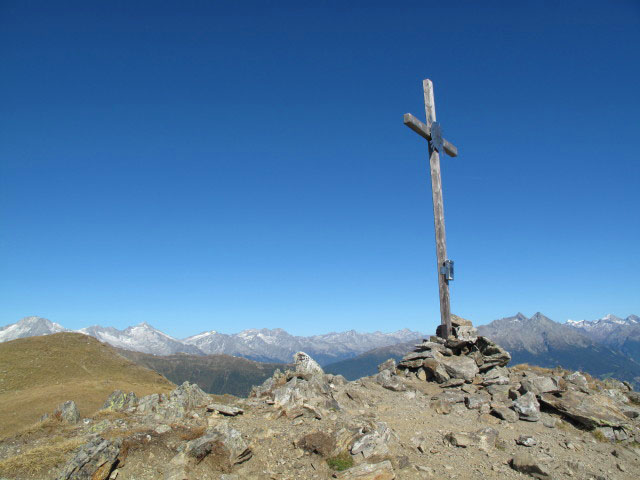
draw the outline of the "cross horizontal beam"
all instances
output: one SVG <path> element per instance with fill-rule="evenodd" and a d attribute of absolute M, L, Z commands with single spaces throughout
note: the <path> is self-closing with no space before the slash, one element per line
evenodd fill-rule
<path fill-rule="evenodd" d="M 404 124 L 410 128 L 424 138 L 429 141 L 431 140 L 430 128 L 411 114 L 407 113 L 404 116 Z M 457 147 L 446 140 L 443 140 L 443 149 L 448 155 L 452 157 L 457 157 L 458 153 Z"/>

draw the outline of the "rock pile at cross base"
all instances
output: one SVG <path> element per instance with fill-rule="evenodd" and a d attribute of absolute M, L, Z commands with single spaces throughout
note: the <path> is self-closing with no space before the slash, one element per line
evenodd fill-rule
<path fill-rule="evenodd" d="M 97 415 L 83 419 L 74 402 L 65 402 L 50 416 L 43 418 L 41 431 L 31 428 L 29 432 L 0 442 L 0 478 L 121 479 L 159 479 L 172 480 L 309 479 L 378 480 L 436 478 L 476 479 L 532 478 L 635 479 L 640 469 L 640 397 L 629 385 L 615 380 L 599 381 L 580 373 L 524 366 L 508 367 L 509 353 L 477 333 L 469 321 L 453 316 L 453 335 L 446 340 L 435 336 L 421 342 L 396 365 L 392 359 L 379 366 L 379 374 L 348 383 L 343 377 L 325 374 L 315 361 L 301 351 L 294 356 L 295 369 L 276 373 L 244 399 L 207 395 L 198 386 L 185 383 L 168 395 L 150 395 L 138 399 L 134 393 L 113 392 Z M 9 468 L 21 457 L 60 437 L 81 440 L 81 445 L 69 451 L 64 462 L 50 466 L 39 475 Z"/>

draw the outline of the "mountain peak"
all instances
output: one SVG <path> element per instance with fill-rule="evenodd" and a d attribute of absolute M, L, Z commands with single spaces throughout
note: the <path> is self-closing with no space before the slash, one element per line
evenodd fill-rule
<path fill-rule="evenodd" d="M 42 317 L 32 316 L 25 317 L 17 322 L 0 328 L 0 342 L 8 341 L 20 338 L 52 334 L 66 331 L 66 329 L 60 325 Z"/>

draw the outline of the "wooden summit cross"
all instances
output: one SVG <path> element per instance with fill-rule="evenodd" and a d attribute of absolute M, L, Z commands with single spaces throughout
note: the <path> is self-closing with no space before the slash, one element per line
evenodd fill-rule
<path fill-rule="evenodd" d="M 450 312 L 449 281 L 453 279 L 453 261 L 447 259 L 446 240 L 439 153 L 444 152 L 452 157 L 456 157 L 458 153 L 457 149 L 454 145 L 443 139 L 441 127 L 436 121 L 435 105 L 433 89 L 433 83 L 428 79 L 424 79 L 423 84 L 425 109 L 426 113 L 426 125 L 410 114 L 404 114 L 404 124 L 410 128 L 428 141 L 435 230 L 437 258 L 437 265 L 441 319 L 442 326 L 439 330 L 440 336 L 447 338 L 452 332 Z"/>

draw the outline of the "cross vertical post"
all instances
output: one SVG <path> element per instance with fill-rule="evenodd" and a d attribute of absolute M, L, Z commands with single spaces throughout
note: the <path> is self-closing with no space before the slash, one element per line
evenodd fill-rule
<path fill-rule="evenodd" d="M 453 263 L 447 259 L 446 238 L 440 166 L 440 150 L 453 157 L 457 156 L 457 148 L 442 138 L 440 127 L 436 122 L 436 117 L 433 84 L 430 79 L 424 79 L 423 84 L 424 98 L 426 117 L 426 126 L 410 114 L 404 114 L 404 124 L 429 141 L 428 145 L 432 191 L 437 261 L 437 269 L 441 318 L 441 326 L 438 331 L 441 337 L 448 338 L 452 332 L 450 308 L 449 279 L 453 279 L 453 271 L 446 268 Z"/>

